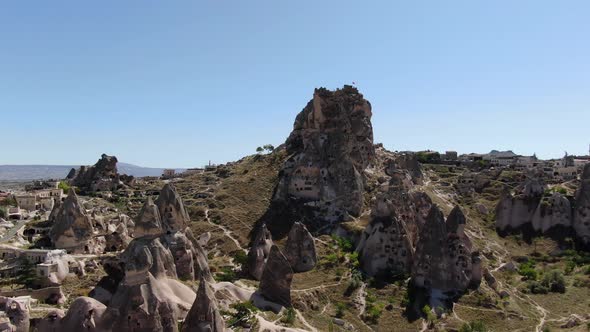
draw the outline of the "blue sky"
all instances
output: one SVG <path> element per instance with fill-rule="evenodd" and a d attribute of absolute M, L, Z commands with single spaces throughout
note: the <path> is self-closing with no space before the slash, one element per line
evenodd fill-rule
<path fill-rule="evenodd" d="M 373 106 L 375 142 L 382 142 L 390 150 L 450 149 L 462 152 L 484 152 L 494 149 L 512 149 L 518 153 L 550 157 L 587 152 L 590 141 L 590 1 L 184 1 L 51 1 L 0 1 L 0 132 L 5 139 L 0 164 L 91 164 L 103 153 L 114 154 L 122 161 L 153 167 L 193 167 L 208 162 L 228 162 L 254 152 L 257 146 L 268 143 L 281 144 L 289 134 L 296 114 L 306 105 L 316 87 L 336 88 L 354 81 Z"/>

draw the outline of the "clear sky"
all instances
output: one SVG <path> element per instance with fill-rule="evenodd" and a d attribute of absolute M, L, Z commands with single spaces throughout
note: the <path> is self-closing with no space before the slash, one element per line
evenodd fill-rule
<path fill-rule="evenodd" d="M 492 149 L 512 149 L 519 154 L 536 154 L 541 157 L 560 157 L 566 149 L 570 154 L 586 154 L 590 140 L 590 1 L 296 1 L 151 1 L 147 0 L 41 1 L 0 1 L 0 133 L 5 140 L 0 153 L 0 164 L 93 164 L 102 153 L 117 155 L 121 161 L 155 167 L 197 167 L 211 160 L 218 163 L 239 159 L 267 142 L 278 146 L 288 136 L 297 113 L 306 105 L 316 87 L 336 88 L 354 81 L 373 106 L 375 140 L 391 150 L 450 149 L 462 152 L 486 152 Z"/>

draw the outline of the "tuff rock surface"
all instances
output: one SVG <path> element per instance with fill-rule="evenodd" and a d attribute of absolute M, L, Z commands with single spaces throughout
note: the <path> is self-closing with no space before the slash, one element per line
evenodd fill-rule
<path fill-rule="evenodd" d="M 25 302 L 22 302 L 16 299 L 4 297 L 0 297 L 0 310 L 4 311 L 9 320 L 11 326 L 9 331 L 20 332 L 28 332 L 30 325 L 30 317 L 29 308 Z"/>
<path fill-rule="evenodd" d="M 81 166 L 78 170 L 72 169 L 67 177 L 70 184 L 79 188 L 83 192 L 113 191 L 123 186 L 123 184 L 117 171 L 117 159 L 116 157 L 103 154 L 94 166 Z"/>
<path fill-rule="evenodd" d="M 56 248 L 61 249 L 65 249 L 69 252 L 74 253 L 102 253 L 104 249 L 104 239 L 100 239 L 94 236 L 94 230 L 91 218 L 87 215 L 76 194 L 74 189 L 70 189 L 69 193 L 63 204 L 56 205 L 56 211 L 51 213 L 54 223 L 50 231 L 50 238 Z"/>
<path fill-rule="evenodd" d="M 264 223 L 259 228 L 255 236 L 248 254 L 248 271 L 256 280 L 260 280 L 262 276 L 267 259 L 268 259 L 271 248 L 273 245 L 272 237 L 270 232 Z"/>
<path fill-rule="evenodd" d="M 317 258 L 314 238 L 304 225 L 299 222 L 293 223 L 293 225 L 288 235 L 288 238 L 285 247 L 285 255 L 291 266 L 294 272 L 304 272 L 312 270 L 317 263 Z"/>
<path fill-rule="evenodd" d="M 301 210 L 312 210 L 314 218 L 303 219 L 307 226 L 314 230 L 346 219 L 348 215 L 358 216 L 363 208 L 363 171 L 374 158 L 373 133 L 370 119 L 372 115 L 370 103 L 353 86 L 346 86 L 333 92 L 324 88 L 316 89 L 313 98 L 296 118 L 293 129 L 285 144 L 289 157 L 280 171 L 279 180 L 272 202 L 279 208 L 284 205 L 295 207 L 297 211 L 293 219 L 305 214 Z M 291 225 L 295 220 L 270 220 L 269 228 L 274 235 L 285 236 Z"/>
<path fill-rule="evenodd" d="M 218 304 L 210 285 L 205 279 L 201 278 L 195 301 L 194 302 L 183 323 L 181 329 L 182 332 L 221 332 L 225 331 L 225 325 L 222 317 L 218 309 Z"/>
<path fill-rule="evenodd" d="M 165 231 L 184 231 L 190 219 L 181 199 L 173 185 L 167 183 L 160 192 L 159 196 L 155 203 L 158 208 L 161 219 L 162 225 Z"/>
<path fill-rule="evenodd" d="M 291 284 L 293 277 L 293 271 L 287 259 L 281 251 L 276 245 L 273 245 L 270 250 L 267 262 L 266 262 L 260 282 L 259 290 L 261 295 L 268 300 L 286 307 L 291 307 L 291 296 L 290 294 Z"/>
<path fill-rule="evenodd" d="M 392 200 L 388 199 L 387 195 L 381 195 L 376 201 L 372 210 L 371 221 L 363 233 L 362 237 L 357 249 L 362 270 L 370 276 L 384 276 L 388 274 L 400 275 L 407 274 L 411 271 L 413 253 L 413 249 L 411 239 L 405 223 L 397 216 Z"/>
<path fill-rule="evenodd" d="M 134 230 L 134 237 L 140 237 L 148 235 L 158 235 L 163 233 L 164 231 L 158 207 L 152 201 L 151 197 L 148 198 L 142 207 L 136 220 Z"/>
<path fill-rule="evenodd" d="M 589 247 L 590 243 L 590 164 L 586 164 L 582 173 L 580 186 L 576 195 L 576 207 L 574 213 L 573 227 L 578 239 L 584 246 Z"/>
<path fill-rule="evenodd" d="M 464 232 L 466 219 L 459 207 L 453 209 L 445 222 L 444 215 L 435 204 L 431 209 L 425 223 L 420 231 L 416 248 L 412 273 L 412 279 L 414 284 L 419 287 L 449 293 L 459 294 L 465 291 L 468 287 L 479 284 L 481 280 L 481 263 L 478 252 L 473 250 L 471 242 Z"/>

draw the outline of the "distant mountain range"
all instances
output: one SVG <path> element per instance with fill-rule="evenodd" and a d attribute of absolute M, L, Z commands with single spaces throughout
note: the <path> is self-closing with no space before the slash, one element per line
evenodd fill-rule
<path fill-rule="evenodd" d="M 73 168 L 78 168 L 81 166 L 69 165 L 0 165 L 0 181 L 26 181 L 42 179 L 62 179 L 66 177 L 69 171 Z M 156 168 L 144 167 L 120 162 L 116 165 L 120 174 L 125 174 L 137 177 L 152 176 L 161 176 L 164 168 Z M 181 172 L 186 169 L 176 169 L 177 172 Z"/>

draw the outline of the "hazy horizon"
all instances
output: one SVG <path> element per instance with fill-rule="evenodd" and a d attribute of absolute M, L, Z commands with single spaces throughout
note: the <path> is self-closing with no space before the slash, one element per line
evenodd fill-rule
<path fill-rule="evenodd" d="M 167 3 L 136 1 L 103 1 L 96 3 L 58 0 L 44 3 L 7 2 L 0 4 L 0 34 L 5 52 L 0 53 L 0 114 L 4 124 L 1 133 L 7 140 L 0 158 L 0 165 L 93 165 L 102 153 L 117 156 L 119 160 L 139 166 L 186 168 L 237 160 L 265 144 L 281 145 L 288 136 L 296 116 L 312 97 L 314 87 L 338 88 L 353 82 L 372 104 L 375 141 L 392 150 L 430 150 L 486 153 L 495 148 L 546 159 L 563 157 L 564 152 L 581 155 L 588 154 L 590 113 L 590 53 L 589 2 L 503 1 L 484 3 L 457 1 L 453 7 L 441 2 L 412 3 L 332 1 L 199 3 L 186 1 Z"/>

